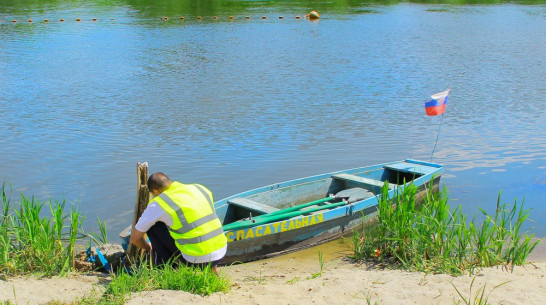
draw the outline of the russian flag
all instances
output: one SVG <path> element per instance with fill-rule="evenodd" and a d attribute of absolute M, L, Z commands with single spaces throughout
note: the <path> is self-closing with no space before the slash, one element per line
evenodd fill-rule
<path fill-rule="evenodd" d="M 431 96 L 429 100 L 425 102 L 426 115 L 430 116 L 435 116 L 444 113 L 449 93 L 451 89 L 446 90 L 446 91 L 432 95 Z"/>

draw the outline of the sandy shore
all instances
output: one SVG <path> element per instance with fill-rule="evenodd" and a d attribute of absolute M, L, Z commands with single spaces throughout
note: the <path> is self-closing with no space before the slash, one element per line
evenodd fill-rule
<path fill-rule="evenodd" d="M 529 259 L 529 264 L 517 267 L 512 271 L 502 267 L 484 268 L 473 276 L 427 275 L 423 273 L 379 269 L 351 263 L 343 259 L 347 252 L 340 249 L 338 242 L 333 243 L 267 260 L 221 268 L 221 272 L 231 279 L 232 287 L 228 293 L 217 293 L 207 297 L 203 297 L 175 291 L 154 291 L 134 294 L 128 304 L 272 304 L 366 304 L 367 300 L 379 304 L 453 304 L 459 302 L 463 303 L 454 286 L 468 299 L 472 287 L 472 303 L 478 290 L 485 288 L 485 294 L 492 304 L 546 304 L 546 259 L 543 244 Z M 87 275 L 68 278 L 39 280 L 27 278 L 16 278 L 5 281 L 0 280 L 0 301 L 9 300 L 16 304 L 42 304 L 54 300 L 69 302 L 93 293 L 99 293 L 104 290 L 100 275 Z M 326 261 L 321 275 L 313 277 L 320 269 L 318 251 L 322 252 Z"/>

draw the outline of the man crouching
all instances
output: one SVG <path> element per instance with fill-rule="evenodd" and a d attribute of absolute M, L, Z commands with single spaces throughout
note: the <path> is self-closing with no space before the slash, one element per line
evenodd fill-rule
<path fill-rule="evenodd" d="M 212 193 L 202 185 L 196 184 L 183 184 L 179 182 L 170 180 L 165 174 L 159 172 L 151 175 L 147 183 L 149 189 L 155 197 L 151 200 L 133 229 L 130 240 L 136 246 L 150 252 L 154 265 L 160 265 L 170 262 L 174 264 L 182 263 L 191 266 L 205 267 L 210 264 L 213 272 L 218 273 L 217 265 L 225 255 L 227 250 L 227 240 L 223 231 L 221 222 L 217 216 L 214 207 Z M 145 233 L 149 237 L 150 243 L 144 238 Z"/>

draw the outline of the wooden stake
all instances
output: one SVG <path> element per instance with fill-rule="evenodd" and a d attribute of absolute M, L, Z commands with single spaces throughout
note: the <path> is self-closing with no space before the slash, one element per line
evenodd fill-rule
<path fill-rule="evenodd" d="M 133 220 L 131 229 L 133 228 L 142 214 L 150 200 L 151 200 L 151 196 L 147 186 L 148 172 L 148 163 L 146 162 L 142 163 L 138 162 L 137 165 L 137 197 L 136 204 L 134 210 Z M 141 255 L 143 250 L 130 243 L 129 244 L 126 253 L 129 264 L 136 262 Z"/>

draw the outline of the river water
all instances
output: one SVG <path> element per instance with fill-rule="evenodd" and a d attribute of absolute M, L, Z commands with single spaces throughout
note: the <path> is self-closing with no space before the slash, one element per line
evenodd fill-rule
<path fill-rule="evenodd" d="M 105 221 L 111 240 L 131 221 L 136 194 L 136 163 L 148 161 L 150 172 L 162 171 L 180 182 L 205 184 L 214 192 L 216 199 L 267 184 L 333 171 L 409 158 L 438 162 L 445 166 L 444 184 L 448 189 L 452 206 L 460 205 L 471 215 L 481 207 L 492 213 L 500 190 L 502 203 L 524 202 L 535 222 L 530 224 L 537 236 L 546 237 L 546 63 L 546 1 L 523 3 L 444 4 L 343 1 L 97 1 L 0 1 L 0 9 L 0 178 L 13 186 L 12 197 L 17 200 L 19 193 L 39 198 L 65 200 L 83 212 L 87 229 L 96 231 L 96 216 Z M 430 95 L 452 88 L 445 116 L 426 117 L 423 103 Z M 319 21 L 304 20 L 303 16 L 313 8 L 322 13 Z"/>

